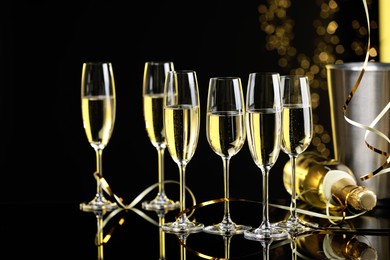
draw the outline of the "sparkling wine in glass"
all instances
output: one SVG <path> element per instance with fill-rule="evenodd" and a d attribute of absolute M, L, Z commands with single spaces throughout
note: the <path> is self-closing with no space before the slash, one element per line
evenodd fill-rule
<path fill-rule="evenodd" d="M 166 141 L 163 116 L 163 102 L 165 78 L 168 71 L 174 70 L 174 64 L 170 61 L 149 61 L 144 64 L 143 87 L 143 110 L 146 129 L 149 138 L 153 146 L 156 148 L 158 156 L 158 192 L 155 198 L 150 201 L 144 201 L 141 206 L 145 209 L 158 211 L 164 209 L 171 210 L 178 209 L 180 205 L 178 201 L 174 201 L 168 198 L 165 191 L 164 162 L 164 157 L 166 146 Z"/>
<path fill-rule="evenodd" d="M 269 219 L 269 173 L 279 157 L 281 137 L 281 109 L 280 76 L 278 73 L 266 72 L 255 72 L 250 74 L 247 87 L 246 106 L 246 119 L 247 139 L 250 152 L 253 160 L 262 173 L 262 192 L 263 210 L 262 221 L 259 227 L 244 232 L 244 237 L 253 240 L 278 240 L 287 238 L 289 234 L 285 229 L 272 225 Z"/>
<path fill-rule="evenodd" d="M 95 196 L 89 203 L 80 203 L 80 209 L 84 211 L 101 211 L 99 210 L 110 211 L 118 207 L 116 202 L 112 202 L 104 197 L 102 182 L 100 180 L 103 176 L 102 154 L 110 139 L 113 131 L 116 113 L 116 95 L 114 78 L 112 64 L 108 62 L 88 62 L 83 63 L 81 85 L 81 104 L 83 125 L 88 141 L 95 151 L 96 155 L 96 172 L 97 188 Z"/>
<path fill-rule="evenodd" d="M 206 133 L 208 142 L 213 151 L 221 157 L 223 165 L 224 198 L 229 199 L 230 195 L 229 188 L 229 171 L 230 159 L 240 151 L 244 144 L 246 139 L 245 120 L 245 105 L 241 81 L 240 77 L 215 77 L 209 79 L 209 85 L 207 102 L 206 121 Z M 241 234 L 246 230 L 252 228 L 249 226 L 236 224 L 231 218 L 229 201 L 225 199 L 223 217 L 220 223 L 204 227 L 205 232 L 214 234 L 227 235 Z"/>
<path fill-rule="evenodd" d="M 291 187 L 291 195 L 290 214 L 288 218 L 278 223 L 278 226 L 285 228 L 291 233 L 297 233 L 310 230 L 310 226 L 316 226 L 308 222 L 304 222 L 297 217 L 297 206 L 296 201 L 297 197 L 296 186 L 296 158 L 307 149 L 311 142 L 313 134 L 313 125 L 311 99 L 309 81 L 307 76 L 291 75 L 282 75 L 281 80 L 282 108 L 282 130 L 281 149 L 289 156 L 291 165 Z"/>
<path fill-rule="evenodd" d="M 170 233 L 185 234 L 203 231 L 204 226 L 202 223 L 191 221 L 185 212 L 186 206 L 186 184 L 185 180 L 186 176 L 186 168 L 193 156 L 197 147 L 200 127 L 200 108 L 198 84 L 196 72 L 191 70 L 181 70 L 177 71 L 168 71 L 166 78 L 164 92 L 164 112 L 163 110 L 167 147 L 170 155 L 174 162 L 178 165 L 180 176 L 180 216 L 173 222 L 167 222 L 161 227 L 164 231 Z"/>

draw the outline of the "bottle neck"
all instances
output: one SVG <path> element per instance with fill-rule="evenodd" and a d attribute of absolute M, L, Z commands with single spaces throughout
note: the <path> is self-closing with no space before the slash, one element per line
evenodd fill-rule
<path fill-rule="evenodd" d="M 338 170 L 331 170 L 326 173 L 326 174 L 323 180 L 323 192 L 326 200 L 330 202 L 331 204 L 336 205 L 340 205 L 339 201 L 333 199 L 333 196 L 335 196 L 343 202 L 345 201 L 347 194 L 343 192 L 342 191 L 345 186 L 356 186 L 357 184 L 355 178 L 351 175 L 344 171 Z"/>
<path fill-rule="evenodd" d="M 354 208 L 355 210 L 362 211 L 366 211 L 371 210 L 376 204 L 376 195 L 371 191 L 366 188 L 367 187 L 357 185 L 355 180 L 351 178 L 341 178 L 333 183 L 331 186 L 331 194 L 333 195 L 332 200 L 339 205 L 343 205 Z M 336 202 L 335 200 L 341 200 Z"/>
<path fill-rule="evenodd" d="M 345 165 L 337 161 L 325 159 L 314 154 L 305 153 L 297 158 L 296 171 L 296 192 L 301 199 L 313 206 L 323 209 L 327 207 L 330 209 L 338 208 L 346 205 L 353 209 L 360 211 L 367 211 L 372 209 L 376 204 L 376 194 L 363 186 L 359 186 L 355 177 L 351 170 Z M 288 160 L 283 170 L 283 182 L 286 189 L 290 194 L 292 193 L 291 164 Z"/>
<path fill-rule="evenodd" d="M 348 198 L 351 191 L 358 187 L 355 181 L 350 178 L 343 178 L 338 180 L 333 183 L 330 190 L 331 190 L 332 198 L 335 202 L 337 199 L 341 201 L 336 201 L 337 204 L 341 204 L 339 203 L 345 204 L 345 202 Z"/>

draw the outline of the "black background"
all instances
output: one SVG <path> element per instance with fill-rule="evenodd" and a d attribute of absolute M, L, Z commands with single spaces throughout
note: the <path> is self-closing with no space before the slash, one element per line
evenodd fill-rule
<path fill-rule="evenodd" d="M 93 174 L 95 170 L 95 154 L 84 133 L 81 115 L 80 88 L 82 62 L 91 61 L 112 61 L 117 91 L 117 114 L 113 135 L 103 154 L 104 175 L 114 193 L 128 204 L 151 185 L 157 182 L 157 153 L 147 137 L 142 110 L 142 83 L 144 63 L 151 60 L 173 60 L 176 69 L 192 69 L 197 71 L 199 85 L 202 117 L 198 147 L 187 168 L 186 183 L 199 202 L 223 197 L 222 159 L 212 151 L 207 142 L 205 128 L 205 104 L 209 78 L 216 76 L 240 76 L 245 92 L 249 73 L 256 71 L 276 71 L 282 74 L 289 73 L 278 66 L 278 56 L 275 51 L 266 51 L 266 34 L 260 29 L 258 6 L 269 2 L 265 0 L 224 1 L 220 0 L 200 1 L 158 0 L 140 1 L 103 0 L 57 1 L 9 1 L 0 8 L 0 202 L 3 207 L 0 216 L 0 241 L 3 255 L 25 258 L 33 256 L 43 259 L 97 258 L 94 240 L 96 229 L 95 215 L 78 211 L 78 203 L 92 200 L 97 186 Z M 130 211 L 123 226 L 117 228 L 109 243 L 104 248 L 109 259 L 121 259 L 127 254 L 141 254 L 143 259 L 158 258 L 158 228 Z M 246 143 L 241 151 L 231 159 L 230 184 L 230 197 L 260 201 L 262 189 L 261 171 L 255 166 Z M 290 15 L 295 18 L 294 45 L 301 50 L 312 50 L 315 44 L 313 22 L 319 14 L 317 2 L 312 0 L 299 0 L 292 3 Z M 362 56 L 356 56 L 349 48 L 356 35 L 351 28 L 351 20 L 358 17 L 364 25 L 365 19 L 362 1 L 344 0 L 339 2 L 340 10 L 337 16 L 340 37 L 346 49 L 344 61 L 363 61 Z M 280 151 L 279 158 L 270 175 L 270 202 L 289 201 L 289 196 L 282 184 L 282 170 L 289 157 Z M 261 222 L 261 206 L 257 203 L 231 203 L 231 218 L 238 223 L 257 225 Z M 222 239 L 201 233 L 190 237 L 190 245 L 201 245 L 200 252 L 211 255 L 223 256 Z M 232 245 L 232 256 L 255 252 L 253 259 L 261 259 L 262 251 L 260 244 L 237 236 Z M 222 219 L 222 207 L 213 206 L 197 211 L 197 218 L 206 225 Z M 380 208 L 374 214 L 356 220 L 375 228 L 389 228 Z M 166 180 L 179 181 L 179 171 L 166 150 Z M 167 259 L 178 259 L 179 248 L 175 238 L 167 234 Z M 291 258 L 290 245 L 271 250 L 271 257 Z M 166 184 L 166 192 L 171 199 L 179 200 L 179 187 L 175 184 Z M 383 245 L 377 247 L 379 254 L 387 255 L 388 237 L 382 236 Z M 284 219 L 285 211 L 281 214 L 271 207 L 270 220 Z M 324 101 L 316 112 L 325 116 L 330 109 Z M 371 45 L 377 45 L 377 31 L 372 31 Z M 142 199 L 153 199 L 157 192 L 155 188 Z M 169 212 L 167 221 L 172 220 L 176 212 Z M 376 19 L 377 13 L 373 7 L 372 19 Z M 155 218 L 154 212 L 146 213 Z M 195 259 L 189 253 L 187 259 Z M 374 226 L 381 220 L 383 225 Z"/>
<path fill-rule="evenodd" d="M 285 73 L 277 65 L 276 54 L 265 49 L 265 33 L 260 29 L 258 5 L 267 1 L 150 1 L 100 1 L 37 1 L 12 3 L 1 9 L 1 111 L 1 136 L 2 144 L 0 201 L 10 202 L 59 201 L 79 202 L 91 200 L 95 192 L 95 181 L 92 175 L 95 169 L 95 153 L 87 141 L 82 125 L 80 99 L 81 63 L 92 60 L 109 61 L 113 63 L 117 92 L 117 116 L 113 135 L 103 154 L 104 175 L 114 193 L 129 202 L 145 189 L 157 181 L 157 153 L 147 137 L 142 112 L 142 81 L 144 62 L 151 60 L 173 60 L 177 69 L 192 69 L 197 71 L 201 100 L 202 121 L 198 148 L 187 168 L 186 182 L 200 201 L 223 197 L 223 179 L 221 158 L 213 153 L 206 140 L 204 115 L 209 77 L 217 76 L 240 76 L 245 90 L 249 73 L 256 71 L 274 71 Z M 230 184 L 230 196 L 256 200 L 261 200 L 261 171 L 254 164 L 246 144 L 241 151 L 231 159 Z M 312 27 L 314 0 L 300 1 L 292 10 L 297 18 L 296 44 L 303 48 L 311 48 Z M 289 197 L 282 184 L 282 168 L 289 158 L 280 151 L 279 160 L 270 173 L 270 199 Z M 166 179 L 179 181 L 178 169 L 166 151 Z M 177 200 L 179 190 L 177 185 L 166 185 L 168 196 Z M 152 200 L 157 191 L 153 190 L 147 197 Z M 346 18 L 351 9 L 340 12 Z M 363 11 L 356 4 L 357 12 Z M 356 58 L 351 55 L 348 60 Z"/>

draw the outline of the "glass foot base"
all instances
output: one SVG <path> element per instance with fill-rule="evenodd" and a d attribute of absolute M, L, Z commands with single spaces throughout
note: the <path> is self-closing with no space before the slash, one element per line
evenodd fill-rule
<path fill-rule="evenodd" d="M 174 201 L 169 199 L 165 196 L 160 196 L 159 194 L 156 198 L 150 201 L 145 201 L 142 203 L 142 207 L 143 209 L 156 211 L 161 210 L 174 210 L 179 208 L 180 207 L 180 203 L 178 201 Z"/>
<path fill-rule="evenodd" d="M 247 230 L 244 233 L 244 237 L 247 239 L 258 241 L 267 240 L 281 240 L 289 238 L 289 234 L 285 229 L 277 227 L 265 228 L 263 228 L 259 227 L 259 228 Z"/>
<path fill-rule="evenodd" d="M 318 227 L 318 224 L 315 223 L 305 222 L 299 219 L 286 219 L 288 220 L 281 221 L 274 224 L 275 227 L 279 227 L 284 229 L 288 231 L 291 235 L 291 233 L 294 234 L 302 233 L 312 231 L 317 227 Z"/>
<path fill-rule="evenodd" d="M 163 224 L 162 226 L 162 230 L 167 233 L 181 234 L 188 233 L 195 233 L 200 232 L 204 229 L 204 224 L 195 222 L 191 222 L 187 220 L 185 221 L 177 221 Z"/>
<path fill-rule="evenodd" d="M 103 211 L 107 212 L 112 211 L 118 208 L 118 207 L 117 203 L 109 201 L 105 199 L 101 199 L 99 200 L 95 199 L 87 203 L 86 202 L 80 203 L 80 209 L 81 211 L 90 212 Z"/>
<path fill-rule="evenodd" d="M 232 224 L 221 223 L 219 224 L 212 225 L 210 226 L 206 226 L 203 230 L 204 232 L 212 234 L 221 235 L 231 235 L 241 234 L 245 233 L 243 232 L 252 228 L 251 226 L 242 225 Z"/>

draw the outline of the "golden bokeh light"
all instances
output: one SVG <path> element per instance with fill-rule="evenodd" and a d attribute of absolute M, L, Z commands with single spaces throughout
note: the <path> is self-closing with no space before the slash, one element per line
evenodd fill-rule
<path fill-rule="evenodd" d="M 309 26 L 311 25 L 314 33 L 314 39 L 309 39 L 313 44 L 313 48 L 301 50 L 297 47 L 296 31 L 308 28 L 295 28 L 296 24 L 298 20 L 306 19 L 306 17 L 293 17 L 289 12 L 293 4 L 300 3 L 299 1 L 292 2 L 292 0 L 268 0 L 266 4 L 260 4 L 258 8 L 260 27 L 266 34 L 266 50 L 272 52 L 279 56 L 278 61 L 278 66 L 283 70 L 285 74 L 299 74 L 308 76 L 310 81 L 313 110 L 313 117 L 315 133 L 312 143 L 313 148 L 325 156 L 331 156 L 332 149 L 330 118 L 330 111 L 328 105 L 328 90 L 326 78 L 326 65 L 344 63 L 345 56 L 350 53 L 363 58 L 367 51 L 368 31 L 364 20 L 353 19 L 349 22 L 342 18 L 338 19 L 337 14 L 340 10 L 340 0 L 318 0 L 314 2 L 318 9 L 318 14 L 313 21 L 304 22 Z M 348 45 L 342 40 L 344 36 L 340 31 L 342 26 L 346 28 L 356 35 L 352 42 Z M 372 60 L 379 56 L 378 55 L 377 47 L 370 47 L 369 53 Z M 370 21 L 370 29 L 378 29 L 377 21 Z M 368 6 L 372 5 L 372 1 L 367 1 Z M 347 11 L 349 12 L 354 11 L 355 9 Z M 364 13 L 359 16 L 365 16 Z"/>

